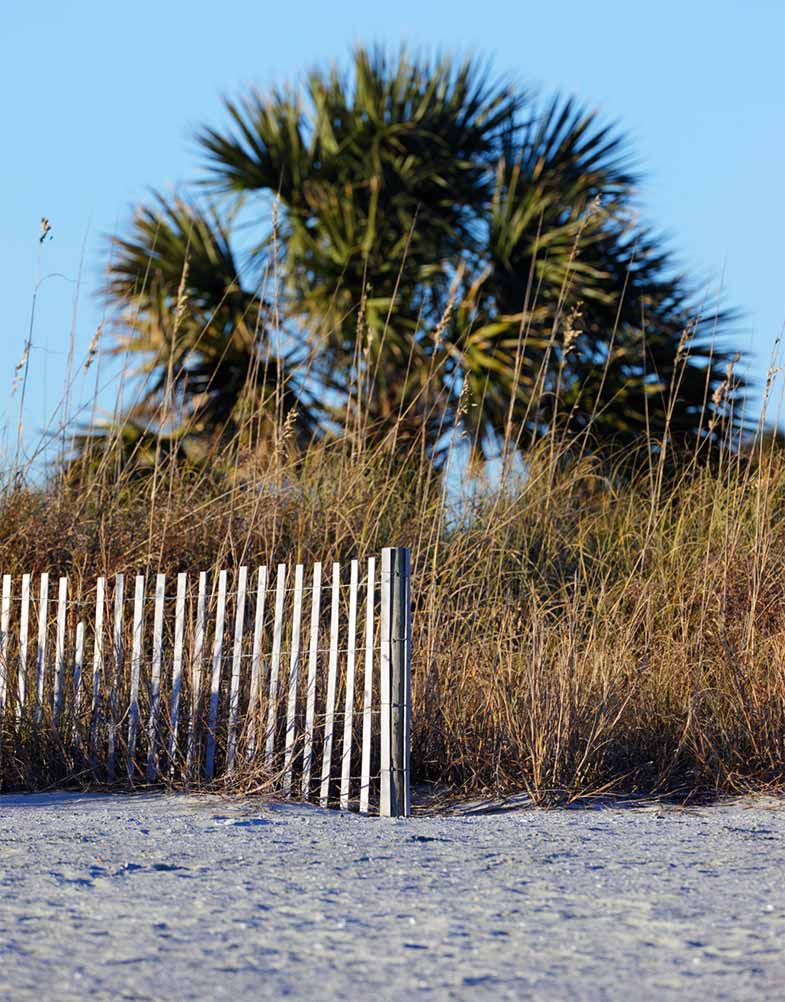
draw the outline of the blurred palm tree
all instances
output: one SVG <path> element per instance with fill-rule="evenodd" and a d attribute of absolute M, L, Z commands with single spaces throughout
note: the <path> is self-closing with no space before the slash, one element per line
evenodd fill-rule
<path fill-rule="evenodd" d="M 227 122 L 197 135 L 207 172 L 191 201 L 159 197 L 138 211 L 129 234 L 115 248 L 107 290 L 123 314 L 117 350 L 139 359 L 138 369 L 151 379 L 145 401 L 149 429 L 161 425 L 159 414 L 194 437 L 222 438 L 246 428 L 256 443 L 266 441 L 283 418 L 303 441 L 347 423 L 373 437 L 420 442 L 438 458 L 456 426 L 485 454 L 517 447 L 551 428 L 583 432 L 590 448 L 636 444 L 648 433 L 695 441 L 707 428 L 702 416 L 722 382 L 728 353 L 716 346 L 728 317 L 700 318 L 702 304 L 658 237 L 637 224 L 634 208 L 636 178 L 621 134 L 569 99 L 545 103 L 492 77 L 478 61 L 432 60 L 357 48 L 350 72 L 313 70 L 301 85 L 226 102 Z"/>

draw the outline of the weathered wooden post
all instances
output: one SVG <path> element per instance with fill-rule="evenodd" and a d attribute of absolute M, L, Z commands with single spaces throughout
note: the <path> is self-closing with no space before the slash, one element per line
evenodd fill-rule
<path fill-rule="evenodd" d="M 405 547 L 383 548 L 381 576 L 381 724 L 380 728 L 381 748 L 381 784 L 380 815 L 388 817 L 407 817 L 410 812 L 410 764 L 409 760 L 411 683 L 411 620 L 410 551 Z"/>

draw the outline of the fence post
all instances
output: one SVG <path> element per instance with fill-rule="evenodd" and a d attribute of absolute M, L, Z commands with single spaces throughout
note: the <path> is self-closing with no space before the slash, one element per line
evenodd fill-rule
<path fill-rule="evenodd" d="M 410 553 L 407 547 L 385 548 L 382 552 L 381 601 L 381 782 L 380 815 L 390 817 L 408 816 L 410 812 L 410 769 L 409 758 L 410 724 L 411 620 Z"/>

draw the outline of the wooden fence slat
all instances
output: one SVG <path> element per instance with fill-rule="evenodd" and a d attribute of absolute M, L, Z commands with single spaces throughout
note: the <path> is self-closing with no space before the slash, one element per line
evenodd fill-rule
<path fill-rule="evenodd" d="M 205 762 L 205 777 L 209 780 L 213 778 L 215 770 L 216 741 L 223 649 L 223 644 L 227 583 L 228 571 L 220 570 L 219 577 L 214 642 L 213 648 L 207 742 Z"/>
<path fill-rule="evenodd" d="M 36 700 L 34 714 L 35 726 L 40 726 L 42 716 L 45 676 L 46 645 L 48 621 L 48 593 L 49 575 L 45 571 L 40 577 L 39 606 L 39 619 L 36 660 Z"/>
<path fill-rule="evenodd" d="M 315 563 L 313 571 L 309 647 L 309 657 L 306 700 L 306 711 L 302 779 L 302 798 L 307 801 L 310 796 L 310 788 L 313 752 L 313 739 L 315 712 L 319 629 L 322 563 Z"/>
<path fill-rule="evenodd" d="M 193 774 L 196 764 L 199 716 L 201 704 L 201 682 L 205 632 L 207 573 L 203 571 L 199 575 L 195 631 L 191 667 L 191 709 L 189 723 L 186 766 L 189 776 Z"/>
<path fill-rule="evenodd" d="M 114 597 L 114 615 L 112 645 L 113 667 L 109 690 L 109 717 L 107 751 L 107 777 L 109 782 L 113 782 L 116 774 L 117 730 L 119 723 L 119 687 L 122 681 L 124 662 L 123 631 L 124 589 L 124 574 L 119 573 L 115 576 Z"/>
<path fill-rule="evenodd" d="M 233 770 L 236 752 L 238 715 L 239 711 L 239 696 L 241 673 L 243 637 L 246 600 L 247 576 L 247 566 L 239 567 L 235 613 L 230 693 L 226 767 L 225 771 L 228 775 Z"/>
<path fill-rule="evenodd" d="M 390 741 L 391 737 L 390 718 L 391 691 L 390 684 L 391 660 L 390 638 L 391 618 L 391 592 L 392 550 L 385 547 L 382 551 L 381 573 L 380 646 L 380 758 L 381 762 L 380 783 L 380 816 L 391 816 L 391 766 Z"/>
<path fill-rule="evenodd" d="M 247 757 L 249 763 L 256 753 L 256 742 L 257 724 L 260 708 L 260 699 L 262 688 L 260 681 L 262 643 L 266 596 L 267 574 L 266 565 L 258 568 L 257 577 L 257 591 L 254 630 L 251 663 L 251 681 L 248 714 Z"/>
<path fill-rule="evenodd" d="M 158 775 L 158 729 L 161 685 L 161 674 L 163 651 L 163 630 L 165 599 L 166 575 L 158 573 L 156 577 L 153 634 L 153 649 L 151 669 L 150 698 L 150 706 L 148 724 L 148 753 L 146 767 L 146 780 L 151 783 Z"/>
<path fill-rule="evenodd" d="M 403 808 L 405 817 L 409 817 L 411 812 L 411 772 L 410 757 L 411 735 L 411 699 L 412 621 L 411 568 L 411 556 L 410 551 L 407 547 L 404 551 L 405 557 L 404 569 L 406 590 L 404 603 L 405 607 L 405 636 L 404 715 L 403 751 L 404 769 L 404 797 Z"/>
<path fill-rule="evenodd" d="M 351 775 L 352 743 L 355 673 L 359 564 L 357 560 L 352 560 L 350 566 L 350 594 L 347 643 L 346 684 L 344 708 L 344 722 L 342 746 L 342 759 L 340 797 L 340 809 L 349 810 Z"/>
<path fill-rule="evenodd" d="M 139 716 L 139 693 L 142 655 L 144 608 L 145 576 L 140 574 L 136 576 L 133 612 L 131 666 L 127 760 L 127 773 L 129 781 L 133 781 L 134 776 L 135 758 Z"/>
<path fill-rule="evenodd" d="M 10 574 L 4 574 L 2 585 L 2 605 L 0 609 L 0 724 L 4 717 L 7 698 L 9 672 L 8 665 L 8 637 L 10 621 L 11 591 L 12 580 Z"/>
<path fill-rule="evenodd" d="M 27 671 L 30 595 L 31 575 L 27 573 L 22 578 L 20 620 L 20 642 L 17 685 L 17 716 L 21 717 L 26 699 L 26 681 Z"/>
<path fill-rule="evenodd" d="M 295 570 L 295 579 L 290 653 L 288 700 L 287 710 L 285 744 L 285 767 L 283 789 L 284 795 L 289 796 L 292 786 L 297 693 L 299 673 L 301 620 L 303 589 L 303 564 L 297 564 Z"/>
<path fill-rule="evenodd" d="M 172 685 L 170 707 L 170 734 L 168 748 L 168 760 L 170 772 L 170 776 L 173 776 L 174 765 L 177 752 L 177 740 L 179 721 L 180 696 L 182 685 L 182 675 L 184 640 L 185 610 L 187 587 L 187 572 L 178 573 L 175 616 L 174 651 L 173 656 Z"/>
<path fill-rule="evenodd" d="M 73 710 L 72 743 L 77 750 L 81 745 L 81 731 L 82 679 L 84 659 L 85 631 L 85 622 L 81 620 L 77 623 L 75 637 L 73 679 Z"/>
<path fill-rule="evenodd" d="M 278 565 L 273 636 L 273 646 L 271 658 L 270 683 L 265 754 L 265 765 L 266 769 L 271 769 L 273 759 L 277 711 L 282 629 L 285 594 L 285 589 L 287 566 L 282 563 Z"/>
<path fill-rule="evenodd" d="M 371 557 L 368 561 L 367 582 L 365 644 L 365 662 L 363 711 L 362 755 L 360 797 L 360 813 L 367 814 L 369 810 L 371 753 L 372 749 L 372 717 L 374 640 L 375 564 L 375 558 Z"/>
<path fill-rule="evenodd" d="M 102 575 L 96 581 L 96 600 L 94 630 L 94 647 L 91 710 L 90 737 L 90 748 L 91 764 L 94 772 L 97 766 L 98 738 L 100 722 L 100 688 L 103 671 L 103 629 L 105 594 L 105 579 Z"/>
<path fill-rule="evenodd" d="M 333 563 L 332 594 L 329 648 L 328 681 L 325 714 L 325 723 L 320 796 L 320 806 L 327 807 L 329 800 L 330 774 L 331 770 L 337 679 L 339 618 L 340 608 L 340 563 Z"/>
<path fill-rule="evenodd" d="M 53 703 L 54 725 L 58 726 L 62 709 L 65 669 L 66 628 L 68 581 L 67 577 L 60 577 L 59 582 L 57 613 L 55 668 L 55 677 Z"/>
<path fill-rule="evenodd" d="M 408 710 L 410 686 L 410 645 L 407 633 L 410 629 L 410 560 L 408 548 L 399 547 L 383 551 L 383 565 L 382 694 L 381 703 L 382 735 L 382 795 L 379 812 L 383 816 L 407 816 L 409 808 L 409 775 L 407 742 L 409 737 Z"/>

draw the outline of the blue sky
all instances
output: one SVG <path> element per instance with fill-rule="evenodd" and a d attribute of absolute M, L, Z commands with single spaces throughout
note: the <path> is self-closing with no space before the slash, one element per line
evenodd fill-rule
<path fill-rule="evenodd" d="M 62 393 L 71 328 L 75 331 L 77 358 L 83 357 L 102 315 L 95 295 L 106 260 L 108 234 L 121 232 L 135 203 L 152 187 L 168 189 L 185 183 L 199 172 L 191 135 L 200 124 L 221 122 L 221 95 L 294 77 L 314 63 L 344 59 L 354 41 L 409 44 L 488 56 L 496 70 L 529 87 L 573 93 L 625 128 L 644 173 L 641 197 L 643 216 L 670 237 L 681 264 L 716 289 L 722 283 L 726 301 L 744 311 L 737 346 L 748 355 L 751 378 L 763 380 L 773 343 L 785 320 L 785 8 L 783 0 L 661 0 L 656 4 L 603 0 L 551 3 L 401 0 L 392 5 L 344 0 L 293 3 L 137 0 L 131 5 L 92 0 L 5 0 L 0 15 L 0 91 L 3 95 L 2 215 L 0 219 L 0 279 L 3 301 L 0 342 L 0 422 L 14 439 L 18 398 L 10 399 L 10 386 L 29 326 L 41 216 L 51 220 L 52 238 L 43 249 L 42 274 L 55 273 L 39 288 L 24 425 L 30 435 L 45 426 Z M 107 389 L 101 403 L 111 407 L 114 391 Z M 87 386 L 76 386 L 76 397 L 89 395 Z"/>

